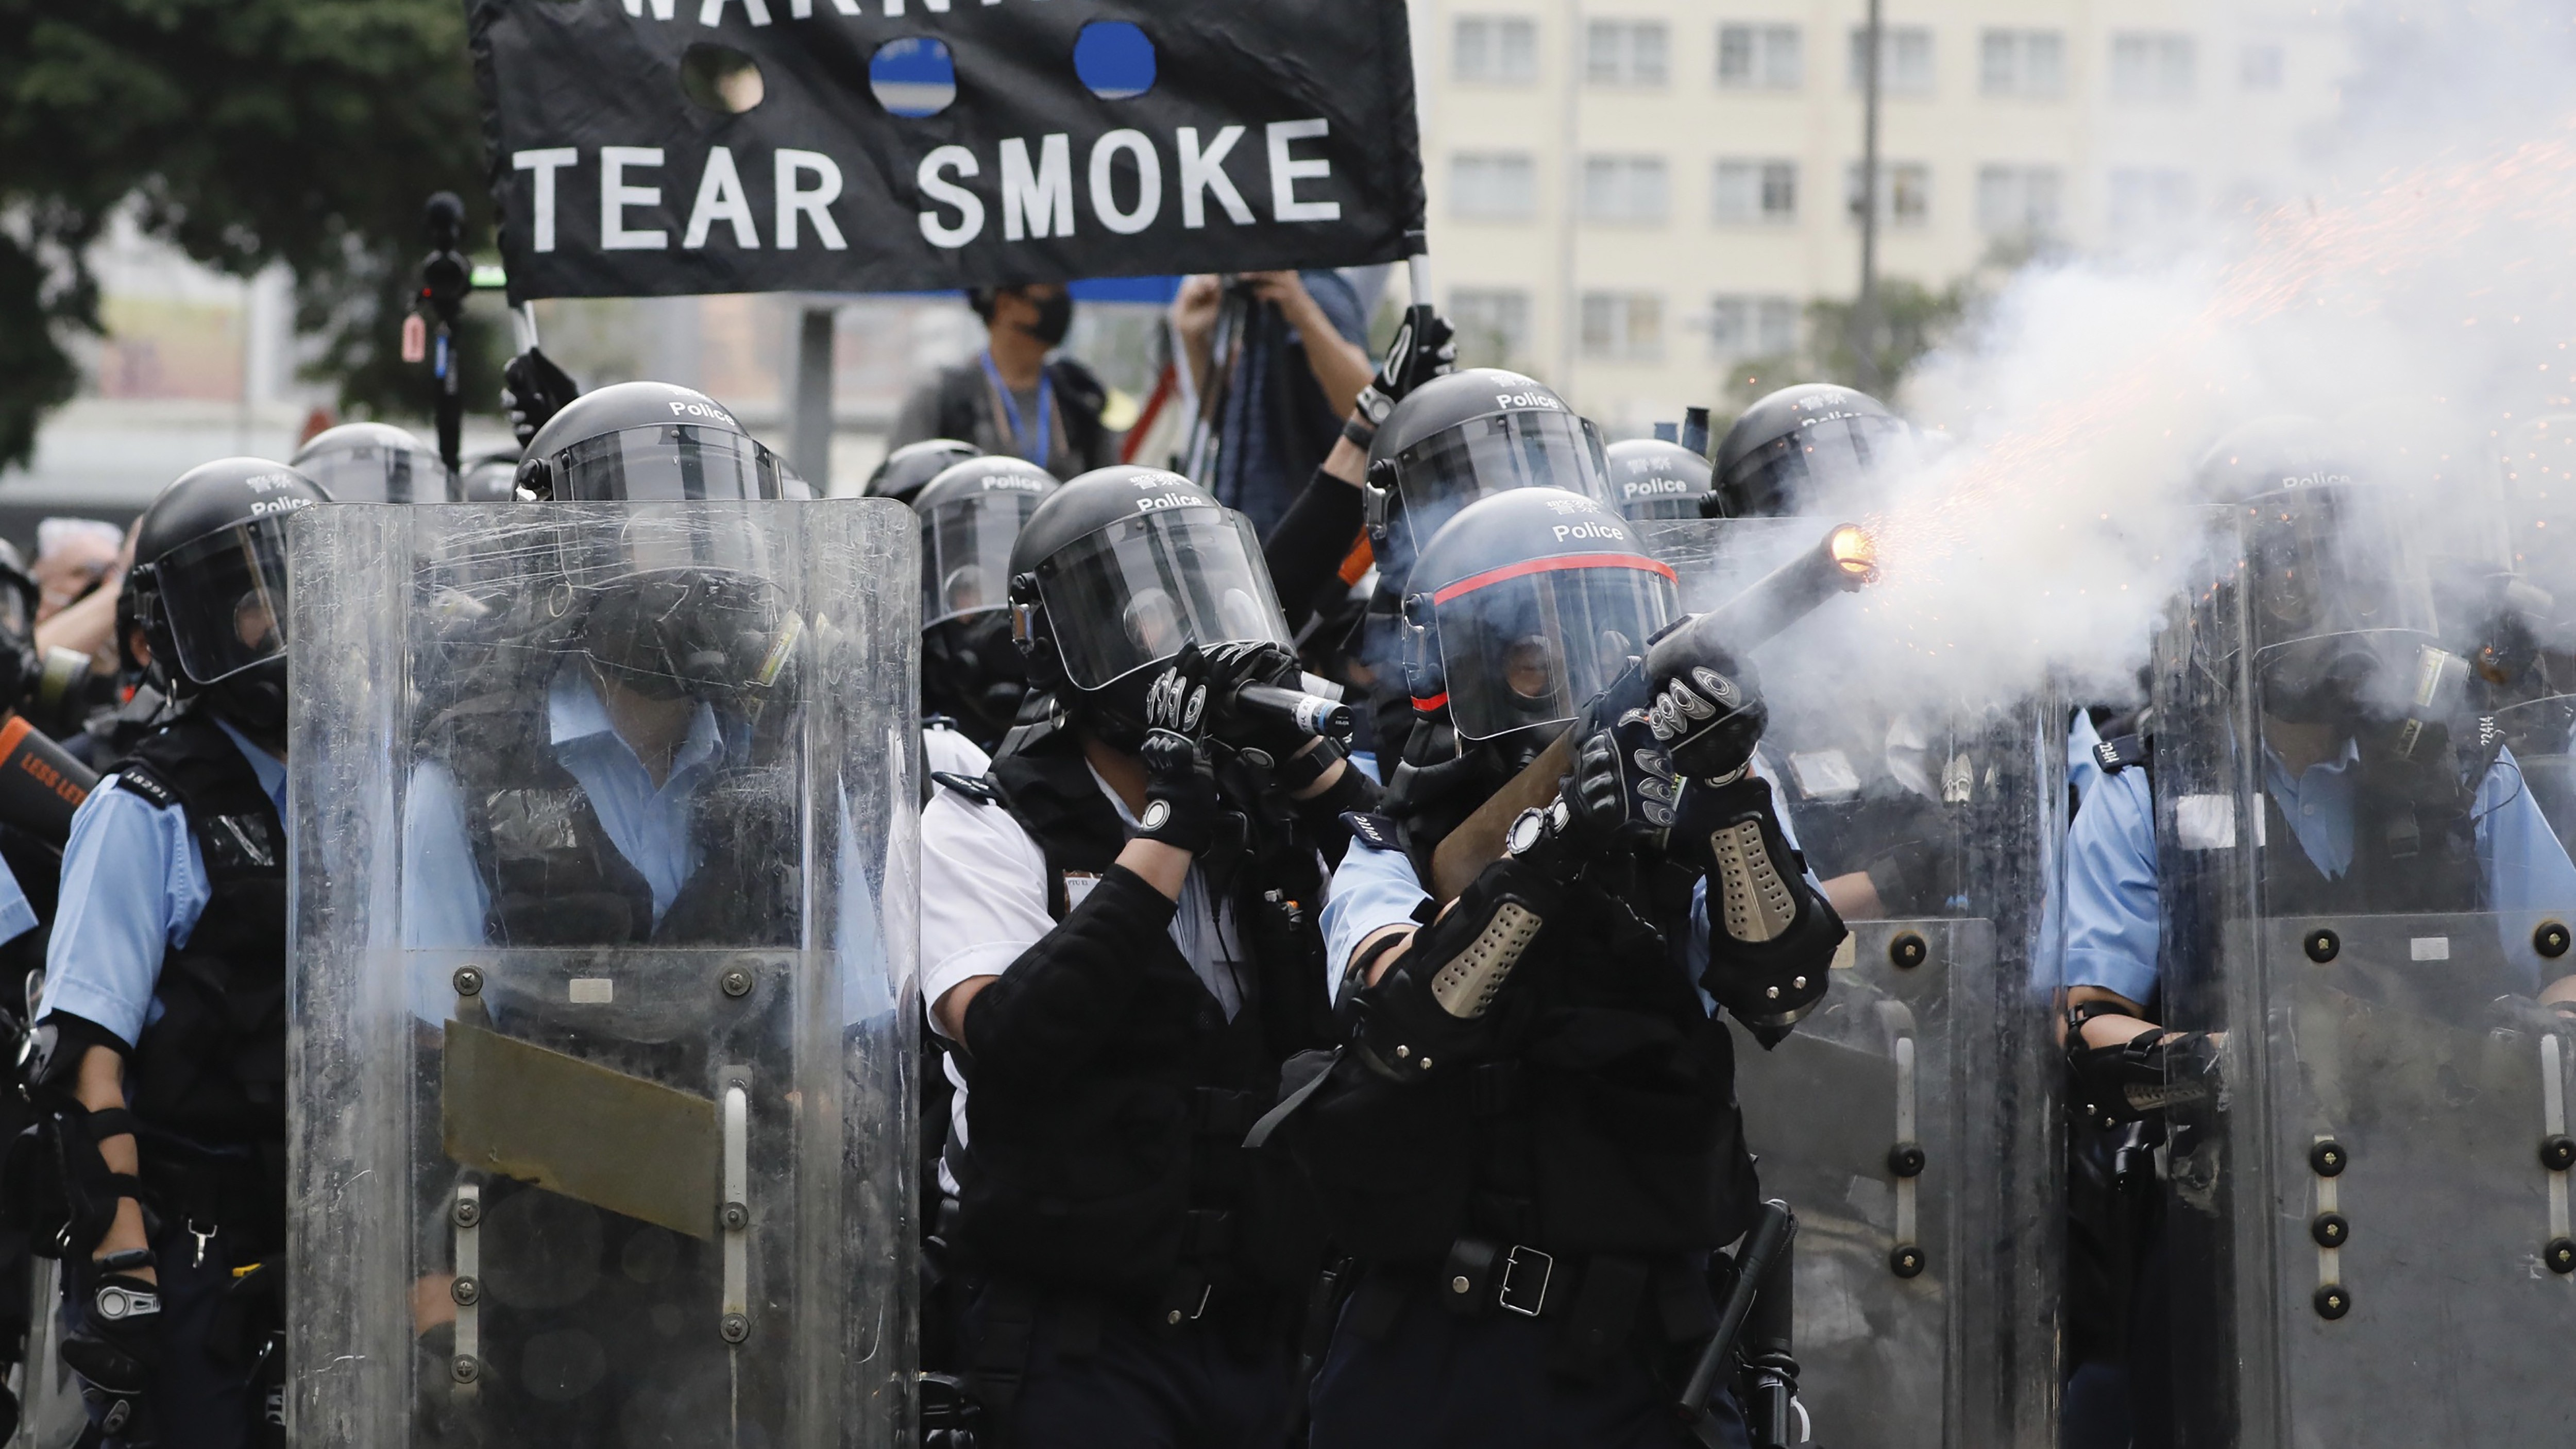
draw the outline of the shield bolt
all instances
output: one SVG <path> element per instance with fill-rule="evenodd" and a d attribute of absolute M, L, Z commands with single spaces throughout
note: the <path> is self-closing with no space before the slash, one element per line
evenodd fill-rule
<path fill-rule="evenodd" d="M 457 1226 L 469 1228 L 474 1227 L 479 1223 L 481 1212 L 479 1199 L 460 1197 L 455 1202 L 452 1209 L 452 1216 Z"/>
<path fill-rule="evenodd" d="M 1898 934 L 1889 941 L 1888 955 L 1892 964 L 1901 969 L 1911 969 L 1922 965 L 1929 957 L 1928 945 L 1919 933 L 1908 931 Z"/>
<path fill-rule="evenodd" d="M 2554 1273 L 2565 1275 L 2576 1272 L 2576 1241 L 2562 1237 L 2551 1240 L 2544 1248 L 2543 1260 Z"/>
<path fill-rule="evenodd" d="M 2544 958 L 2555 959 L 2565 955 L 2571 944 L 2571 933 L 2567 924 L 2550 919 L 2540 924 L 2534 931 L 2533 942 L 2535 951 Z"/>
<path fill-rule="evenodd" d="M 2303 948 L 2310 959 L 2317 964 L 2327 964 L 2336 959 L 2340 950 L 2340 939 L 2335 931 L 2325 928 L 2319 928 L 2304 936 Z"/>
<path fill-rule="evenodd" d="M 453 974 L 452 983 L 455 994 L 464 997 L 478 996 L 484 986 L 484 974 L 478 967 L 466 966 L 457 969 Z"/>
<path fill-rule="evenodd" d="M 471 1384 L 477 1382 L 480 1372 L 478 1360 L 474 1356 L 460 1354 L 453 1358 L 451 1364 L 451 1376 L 458 1384 Z"/>
<path fill-rule="evenodd" d="M 2320 1247 L 2338 1249 L 2346 1245 L 2350 1230 L 2349 1220 L 2337 1212 L 2323 1212 L 2311 1220 L 2310 1229 L 2312 1238 Z"/>
<path fill-rule="evenodd" d="M 2338 1141 L 2327 1139 L 2313 1143 L 2309 1155 L 2309 1161 L 2314 1172 L 2321 1177 L 2332 1178 L 2340 1175 L 2348 1163 L 2348 1157 Z"/>
<path fill-rule="evenodd" d="M 1926 1266 L 1926 1256 L 1917 1245 L 1910 1243 L 1900 1243 L 1891 1252 L 1889 1260 L 1891 1271 L 1900 1279 L 1911 1279 L 1920 1275 Z"/>
<path fill-rule="evenodd" d="M 2555 1172 L 2568 1170 L 2572 1166 L 2576 1166 L 2576 1141 L 2564 1134 L 2552 1134 L 2542 1140 L 2539 1151 L 2540 1162 L 2546 1170 Z"/>
<path fill-rule="evenodd" d="M 723 1315 L 719 1324 L 719 1336 L 728 1344 L 741 1344 L 748 1338 L 749 1328 L 747 1317 L 740 1312 L 730 1312 Z"/>
<path fill-rule="evenodd" d="M 721 973 L 719 985 L 726 996 L 737 998 L 745 996 L 753 989 L 753 975 L 748 969 L 740 966 L 728 967 Z"/>
<path fill-rule="evenodd" d="M 460 1306 L 470 1306 L 479 1302 L 480 1292 L 479 1280 L 471 1275 L 462 1275 L 453 1280 L 450 1291 L 452 1300 Z"/>
<path fill-rule="evenodd" d="M 2329 1321 L 2337 1320 L 2347 1315 L 2351 1306 L 2349 1294 L 2339 1284 L 2325 1284 L 2316 1289 L 2312 1299 L 2315 1310 L 2320 1317 Z"/>
<path fill-rule="evenodd" d="M 1887 1157 L 1889 1171 L 1899 1178 L 1915 1178 L 1924 1171 L 1927 1159 L 1924 1149 L 1918 1144 L 1910 1142 L 1900 1142 L 1890 1148 Z"/>
<path fill-rule="evenodd" d="M 730 1231 L 740 1231 L 748 1227 L 749 1217 L 748 1206 L 739 1201 L 728 1201 L 722 1205 L 719 1216 L 723 1227 Z"/>

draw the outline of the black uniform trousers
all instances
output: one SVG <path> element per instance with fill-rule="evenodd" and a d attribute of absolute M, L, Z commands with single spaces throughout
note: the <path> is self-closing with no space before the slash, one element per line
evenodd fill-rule
<path fill-rule="evenodd" d="M 1493 1312 L 1464 1315 L 1449 1312 L 1422 1294 L 1408 1300 L 1384 1334 L 1373 1339 L 1352 1331 L 1347 1308 L 1311 1390 L 1311 1449 L 1698 1449 L 1699 1441 L 1673 1412 L 1674 1390 L 1662 1384 L 1635 1355 L 1614 1355 L 1604 1378 L 1588 1383 L 1550 1373 L 1550 1360 L 1562 1323 Z M 1748 1446 L 1744 1421 L 1730 1391 L 1722 1389 L 1711 1408 L 1724 1445 Z"/>
<path fill-rule="evenodd" d="M 174 1222 L 153 1242 L 161 1301 L 159 1360 L 147 1398 L 157 1429 L 160 1449 L 245 1449 L 262 1440 L 254 1431 L 271 1408 L 249 1383 L 248 1354 L 240 1344 L 215 1344 L 220 1307 L 238 1266 L 221 1232 L 207 1239 L 201 1264 L 196 1239 Z M 66 1332 L 79 1330 L 91 1308 L 96 1276 L 85 1264 L 68 1274 L 63 1311 Z M 220 1324 L 239 1337 L 237 1323 Z M 101 1434 L 93 1409 L 92 1435 Z"/>
<path fill-rule="evenodd" d="M 1021 1377 L 1002 1434 L 986 1436 L 1015 1449 L 1280 1449 L 1289 1433 L 1292 1370 L 1286 1346 L 1277 1334 L 1261 1334 L 1262 1346 L 1246 1353 L 1213 1320 L 1165 1326 L 1135 1310 L 1069 1314 L 1061 1302 L 1039 1297 Z M 976 1364 L 996 1310 L 996 1290 L 987 1284 L 962 1316 L 963 1362 Z"/>

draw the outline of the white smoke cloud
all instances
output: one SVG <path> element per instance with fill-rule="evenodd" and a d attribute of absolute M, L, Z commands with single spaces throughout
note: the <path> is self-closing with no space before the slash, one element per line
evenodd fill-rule
<path fill-rule="evenodd" d="M 2231 427 L 2272 414 L 2304 414 L 2333 424 L 2426 550 L 2502 558 L 2495 448 L 2537 413 L 2576 410 L 2566 378 L 2576 326 L 2576 91 L 2576 34 L 2567 15 L 2522 4 L 2345 7 L 2349 65 L 2337 122 L 2320 132 L 2294 199 L 2269 211 L 2222 218 L 2160 258 L 2083 259 L 2023 269 L 1964 334 L 1919 366 L 1900 401 L 1905 412 L 1956 440 L 1946 455 L 1876 501 L 1849 501 L 1881 530 L 1888 569 L 1883 583 L 1799 630 L 1802 647 L 1907 697 L 2009 698 L 2051 672 L 2093 697 L 2122 697 L 2145 659 L 2152 627 L 2191 560 L 2198 460 Z"/>

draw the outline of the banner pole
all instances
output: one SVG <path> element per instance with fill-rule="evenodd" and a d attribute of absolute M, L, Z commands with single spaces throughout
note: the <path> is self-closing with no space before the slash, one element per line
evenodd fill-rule
<path fill-rule="evenodd" d="M 1406 232 L 1408 278 L 1412 305 L 1421 306 L 1432 306 L 1430 262 L 1428 254 L 1426 233 L 1420 229 Z"/>

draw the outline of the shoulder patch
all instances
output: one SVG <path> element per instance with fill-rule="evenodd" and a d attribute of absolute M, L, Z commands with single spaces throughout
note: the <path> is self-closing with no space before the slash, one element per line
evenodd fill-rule
<path fill-rule="evenodd" d="M 993 805 L 1002 803 L 1002 793 L 990 780 L 971 778 L 949 771 L 934 771 L 930 778 L 937 784 L 984 805 Z"/>
<path fill-rule="evenodd" d="M 2115 775 L 2134 765 L 2147 764 L 2149 749 L 2147 742 L 2139 735 L 2130 734 L 2101 741 L 2094 746 L 2092 751 L 2096 764 L 2107 774 Z"/>
<path fill-rule="evenodd" d="M 1396 826 L 1391 819 L 1381 814 L 1360 812 L 1343 812 L 1339 818 L 1349 827 L 1356 842 L 1378 851 L 1391 852 L 1402 850 Z"/>
<path fill-rule="evenodd" d="M 173 808 L 179 804 L 177 792 L 140 762 L 128 759 L 117 767 L 117 785 L 140 796 L 161 809 Z"/>

